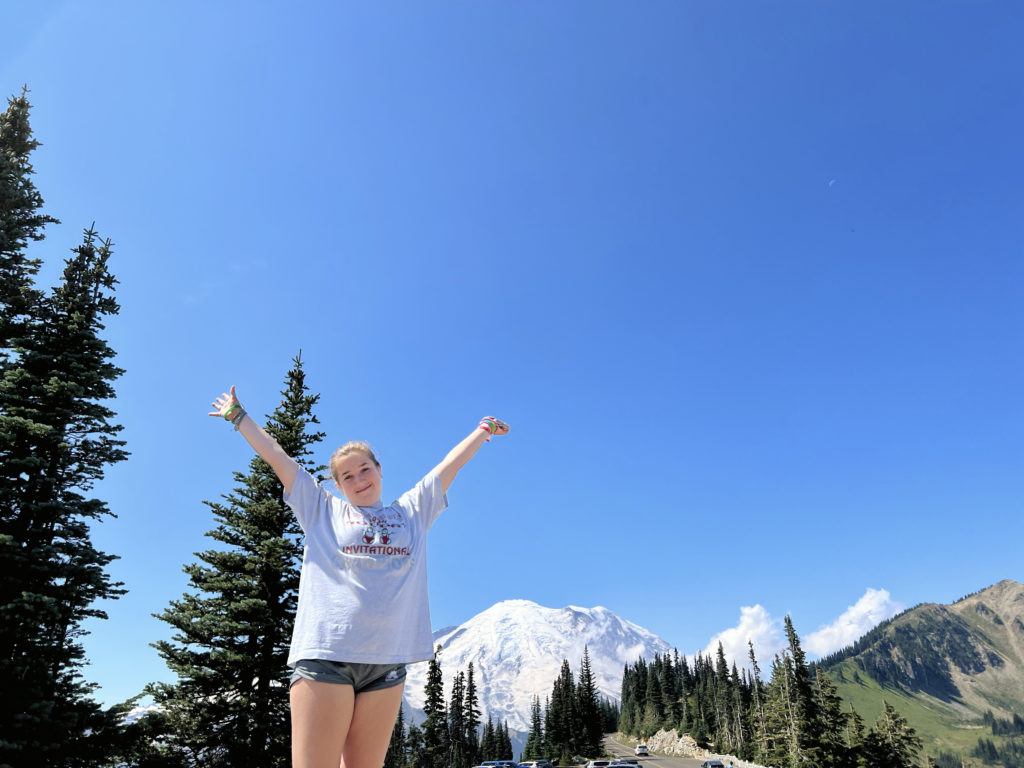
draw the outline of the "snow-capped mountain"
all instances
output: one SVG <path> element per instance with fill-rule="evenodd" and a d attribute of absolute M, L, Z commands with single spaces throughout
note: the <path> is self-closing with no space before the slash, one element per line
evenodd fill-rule
<path fill-rule="evenodd" d="M 443 674 L 446 702 L 450 697 L 452 682 L 457 672 L 466 670 L 472 661 L 483 721 L 489 716 L 497 723 L 506 722 L 509 730 L 523 734 L 529 730 L 532 700 L 536 694 L 544 704 L 560 671 L 563 660 L 567 660 L 577 681 L 584 650 L 586 646 L 599 695 L 617 701 L 620 697 L 623 666 L 643 657 L 649 660 L 670 650 L 668 643 L 650 632 L 603 607 L 583 608 L 572 606 L 559 609 L 546 608 L 528 600 L 509 600 L 498 603 L 462 624 L 433 632 L 434 645 L 442 648 L 438 658 Z M 421 723 L 428 664 L 424 663 L 409 666 L 405 692 L 406 712 L 413 722 Z"/>

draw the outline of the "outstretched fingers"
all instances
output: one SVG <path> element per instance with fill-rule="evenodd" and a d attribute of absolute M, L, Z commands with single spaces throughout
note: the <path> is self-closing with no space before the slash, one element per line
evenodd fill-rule
<path fill-rule="evenodd" d="M 210 404 L 215 409 L 207 414 L 212 417 L 224 417 L 229 409 L 235 406 L 241 407 L 237 396 L 235 387 L 233 384 L 230 389 L 230 393 L 227 392 L 223 393 Z"/>

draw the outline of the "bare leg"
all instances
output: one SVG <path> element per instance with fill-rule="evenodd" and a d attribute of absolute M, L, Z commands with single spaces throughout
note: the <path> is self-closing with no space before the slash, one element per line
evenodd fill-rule
<path fill-rule="evenodd" d="M 354 708 L 347 739 L 344 745 L 344 757 L 341 768 L 380 768 L 383 764 L 402 698 L 403 684 L 379 690 L 364 692 L 355 696 Z"/>
<path fill-rule="evenodd" d="M 338 768 L 353 718 L 354 704 L 355 699 L 352 685 L 318 682 L 302 678 L 290 687 L 290 698 L 292 733 L 292 768 Z"/>

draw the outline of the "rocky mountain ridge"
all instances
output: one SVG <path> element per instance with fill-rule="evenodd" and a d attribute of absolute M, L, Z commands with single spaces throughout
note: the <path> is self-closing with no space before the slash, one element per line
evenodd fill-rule
<path fill-rule="evenodd" d="M 884 688 L 896 690 L 917 698 L 954 720 L 976 723 L 987 709 L 1003 718 L 1024 710 L 1024 584 L 1008 579 L 947 605 L 930 603 L 918 605 L 879 625 L 851 647 L 824 660 L 821 666 L 841 683 L 857 683 L 864 675 Z"/>

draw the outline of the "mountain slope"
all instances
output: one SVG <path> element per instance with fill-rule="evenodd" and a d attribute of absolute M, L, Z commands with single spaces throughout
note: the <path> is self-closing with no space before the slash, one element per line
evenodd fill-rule
<path fill-rule="evenodd" d="M 839 691 L 870 724 L 881 710 L 883 698 L 897 707 L 928 743 L 947 749 L 963 750 L 975 744 L 981 732 L 981 718 L 988 709 L 998 717 L 1010 719 L 1014 713 L 1024 713 L 1024 584 L 1007 579 L 949 605 L 921 604 L 874 628 L 852 647 L 823 660 L 820 666 L 838 683 Z"/>
<path fill-rule="evenodd" d="M 602 607 L 550 609 L 527 600 L 509 600 L 498 603 L 463 624 L 434 632 L 434 644 L 442 646 L 438 658 L 444 678 L 446 702 L 450 695 L 453 676 L 473 663 L 483 720 L 491 716 L 496 723 L 505 721 L 511 731 L 525 733 L 529 728 L 532 699 L 536 694 L 543 703 L 550 693 L 564 660 L 568 660 L 574 676 L 578 675 L 584 648 L 588 649 L 599 695 L 619 701 L 623 666 L 643 657 L 648 659 L 671 650 L 664 640 Z M 405 697 L 407 711 L 414 722 L 421 722 L 427 664 L 417 664 L 409 667 Z"/>

